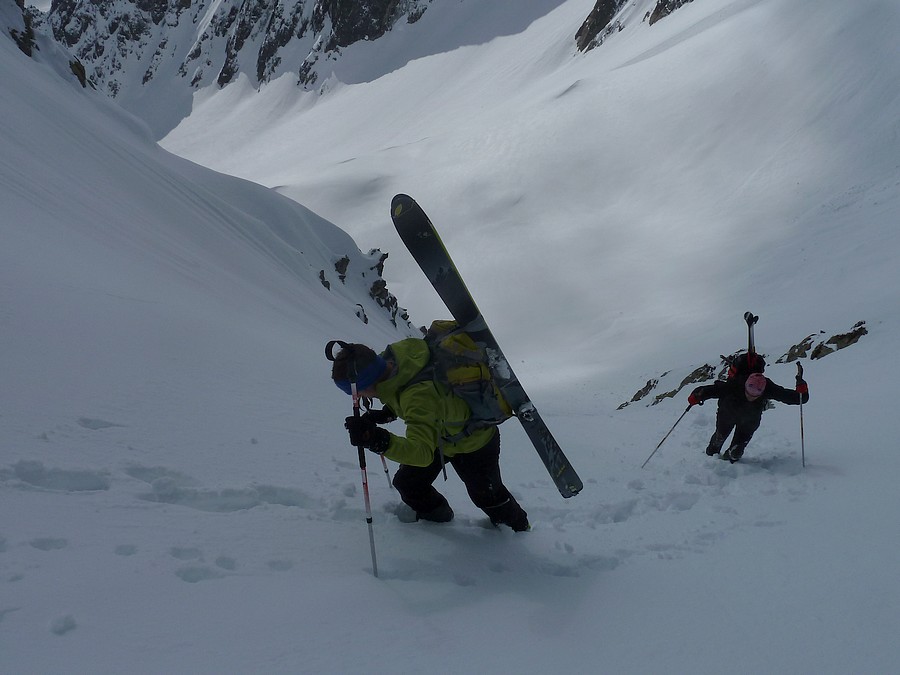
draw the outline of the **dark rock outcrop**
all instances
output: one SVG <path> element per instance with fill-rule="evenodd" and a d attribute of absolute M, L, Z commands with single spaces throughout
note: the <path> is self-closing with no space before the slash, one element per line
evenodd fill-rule
<path fill-rule="evenodd" d="M 598 46 L 606 36 L 617 30 L 621 30 L 621 23 L 613 23 L 614 18 L 627 0 L 597 0 L 593 9 L 575 35 L 577 50 L 584 52 Z"/>
<path fill-rule="evenodd" d="M 10 35 L 20 50 L 29 57 L 33 56 L 36 46 L 32 15 L 26 8 L 23 0 L 15 0 L 15 3 L 21 11 L 21 16 L 22 22 L 20 26 L 13 26 L 8 29 Z"/>
<path fill-rule="evenodd" d="M 859 321 L 847 332 L 835 334 L 825 340 L 818 336 L 825 335 L 825 331 L 809 335 L 788 349 L 789 350 L 774 363 L 783 364 L 802 359 L 816 360 L 857 343 L 868 331 L 865 321 Z M 704 364 L 687 375 L 673 388 L 662 393 L 656 394 L 648 405 L 655 405 L 668 398 L 673 398 L 687 386 L 715 379 L 725 379 L 729 366 L 736 356 L 742 354 L 746 350 L 740 350 L 730 355 L 720 355 L 718 366 Z M 622 409 L 630 405 L 646 399 L 663 383 L 670 378 L 672 371 L 667 371 L 658 377 L 650 380 L 634 394 L 630 400 L 619 405 L 617 409 Z M 760 354 L 765 358 L 766 354 Z"/>
<path fill-rule="evenodd" d="M 868 333 L 865 321 L 859 321 L 847 332 L 834 335 L 825 340 L 815 344 L 815 335 L 811 335 L 789 349 L 787 353 L 777 360 L 777 363 L 785 363 L 808 357 L 812 360 L 820 359 L 830 354 L 855 344 L 860 338 Z"/>
<path fill-rule="evenodd" d="M 694 0 L 658 0 L 657 4 L 650 14 L 649 19 L 649 25 L 652 25 L 661 19 L 669 15 L 680 7 L 693 1 Z"/>
<path fill-rule="evenodd" d="M 356 42 L 380 38 L 404 15 L 410 23 L 418 18 L 432 0 L 226 0 L 218 4 L 208 0 L 192 3 L 188 0 L 55 0 L 48 15 L 48 23 L 56 40 L 69 47 L 86 66 L 92 79 L 108 94 L 117 98 L 132 78 L 124 70 L 140 69 L 142 84 L 151 83 L 162 66 L 175 60 L 175 71 L 193 89 L 213 82 L 223 88 L 243 73 L 257 86 L 285 73 L 295 72 L 301 85 L 309 88 L 317 82 L 319 61 L 338 56 L 340 50 Z"/>
<path fill-rule="evenodd" d="M 626 12 L 628 4 L 627 0 L 596 0 L 594 7 L 577 32 L 575 38 L 577 49 L 582 52 L 588 51 L 600 45 L 610 36 L 624 29 L 628 17 L 634 14 Z M 647 22 L 650 26 L 693 0 L 658 0 L 654 8 L 643 16 L 642 20 Z"/>
<path fill-rule="evenodd" d="M 331 37 L 325 47 L 326 52 L 347 46 L 361 40 L 374 40 L 383 35 L 393 24 L 396 18 L 397 10 L 400 0 L 323 0 L 318 3 L 314 15 L 314 23 L 319 31 L 323 29 L 326 17 L 330 17 L 332 25 Z"/>

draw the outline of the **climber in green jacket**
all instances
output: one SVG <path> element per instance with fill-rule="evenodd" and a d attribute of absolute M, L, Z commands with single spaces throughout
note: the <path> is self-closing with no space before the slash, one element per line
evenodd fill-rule
<path fill-rule="evenodd" d="M 410 338 L 392 344 L 380 355 L 363 344 L 346 344 L 333 359 L 332 378 L 337 386 L 347 393 L 351 394 L 351 377 L 355 378 L 358 395 L 364 399 L 379 399 L 384 407 L 380 410 L 370 410 L 358 417 L 347 417 L 345 421 L 352 445 L 363 447 L 401 464 L 392 481 L 401 498 L 415 513 L 416 520 L 447 522 L 455 515 L 445 497 L 432 485 L 447 463 L 451 465 L 465 485 L 472 502 L 486 514 L 494 525 L 506 524 L 515 531 L 529 530 L 527 514 L 503 484 L 499 465 L 500 437 L 498 427 L 477 429 L 457 440 L 450 440 L 462 431 L 470 414 L 469 405 L 433 379 L 412 382 L 428 363 L 431 355 L 424 339 Z M 378 426 L 399 418 L 406 423 L 406 433 L 401 437 Z"/>

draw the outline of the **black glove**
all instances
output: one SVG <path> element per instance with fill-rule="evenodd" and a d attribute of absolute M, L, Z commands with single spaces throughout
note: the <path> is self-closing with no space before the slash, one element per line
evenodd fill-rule
<path fill-rule="evenodd" d="M 370 420 L 375 424 L 380 425 L 387 424 L 396 420 L 397 416 L 389 407 L 385 407 L 380 410 L 370 410 L 363 414 L 362 417 Z"/>
<path fill-rule="evenodd" d="M 349 431 L 350 444 L 357 447 L 361 446 L 381 455 L 387 450 L 390 442 L 390 433 L 383 429 L 378 428 L 373 420 L 365 414 L 359 417 L 353 416 L 345 418 L 345 428 Z"/>

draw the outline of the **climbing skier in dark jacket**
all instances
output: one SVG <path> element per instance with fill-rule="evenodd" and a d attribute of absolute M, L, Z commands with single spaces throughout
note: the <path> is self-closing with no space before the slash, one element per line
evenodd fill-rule
<path fill-rule="evenodd" d="M 760 372 L 755 372 L 743 379 L 719 380 L 710 385 L 696 387 L 688 398 L 689 405 L 702 404 L 706 400 L 714 398 L 719 400 L 716 417 L 716 427 L 705 453 L 710 456 L 718 454 L 730 433 L 734 430 L 734 436 L 729 447 L 721 454 L 721 458 L 736 462 L 743 456 L 744 450 L 760 424 L 762 414 L 770 399 L 789 405 L 798 405 L 809 400 L 808 386 L 799 373 L 796 377 L 795 390 L 789 390 L 771 381 Z"/>
<path fill-rule="evenodd" d="M 462 430 L 471 413 L 466 402 L 432 380 L 410 383 L 430 360 L 429 347 L 423 339 L 410 338 L 392 344 L 380 355 L 363 344 L 349 344 L 339 352 L 333 363 L 332 380 L 345 393 L 351 394 L 350 374 L 354 372 L 358 395 L 368 399 L 378 398 L 384 405 L 383 410 L 370 410 L 359 417 L 347 417 L 345 423 L 352 445 L 361 446 L 401 464 L 392 481 L 404 503 L 413 509 L 416 520 L 443 522 L 452 520 L 454 513 L 445 497 L 434 488 L 433 483 L 447 464 L 451 465 L 462 480 L 473 503 L 486 514 L 494 525 L 506 524 L 516 532 L 530 529 L 527 514 L 503 484 L 499 467 L 500 437 L 498 428 L 479 429 L 457 440 L 448 440 Z M 377 425 L 389 423 L 399 418 L 406 423 L 405 436 L 395 435 Z"/>

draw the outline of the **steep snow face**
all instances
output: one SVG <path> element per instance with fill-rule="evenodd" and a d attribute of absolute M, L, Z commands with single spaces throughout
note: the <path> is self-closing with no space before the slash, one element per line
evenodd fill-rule
<path fill-rule="evenodd" d="M 145 126 L 100 95 L 54 73 L 55 67 L 27 58 L 6 36 L 0 42 L 4 73 L 0 109 L 6 122 L 0 141 L 0 200 L 3 204 L 0 290 L 4 319 L 20 327 L 17 337 L 6 335 L 3 351 L 8 413 L 28 417 L 56 405 L 67 408 L 87 396 L 102 401 L 133 400 L 158 373 L 175 370 L 167 345 L 181 344 L 187 361 L 217 359 L 215 334 L 227 335 L 233 347 L 258 331 L 277 341 L 279 332 L 261 326 L 296 326 L 326 342 L 336 325 L 320 318 L 343 306 L 345 334 L 372 328 L 400 337 L 412 332 L 395 300 L 384 288 L 381 272 L 384 256 L 377 250 L 363 255 L 348 235 L 303 207 L 261 186 L 218 174 L 167 153 L 153 143 Z M 125 378 L 111 382 L 114 371 Z"/>

